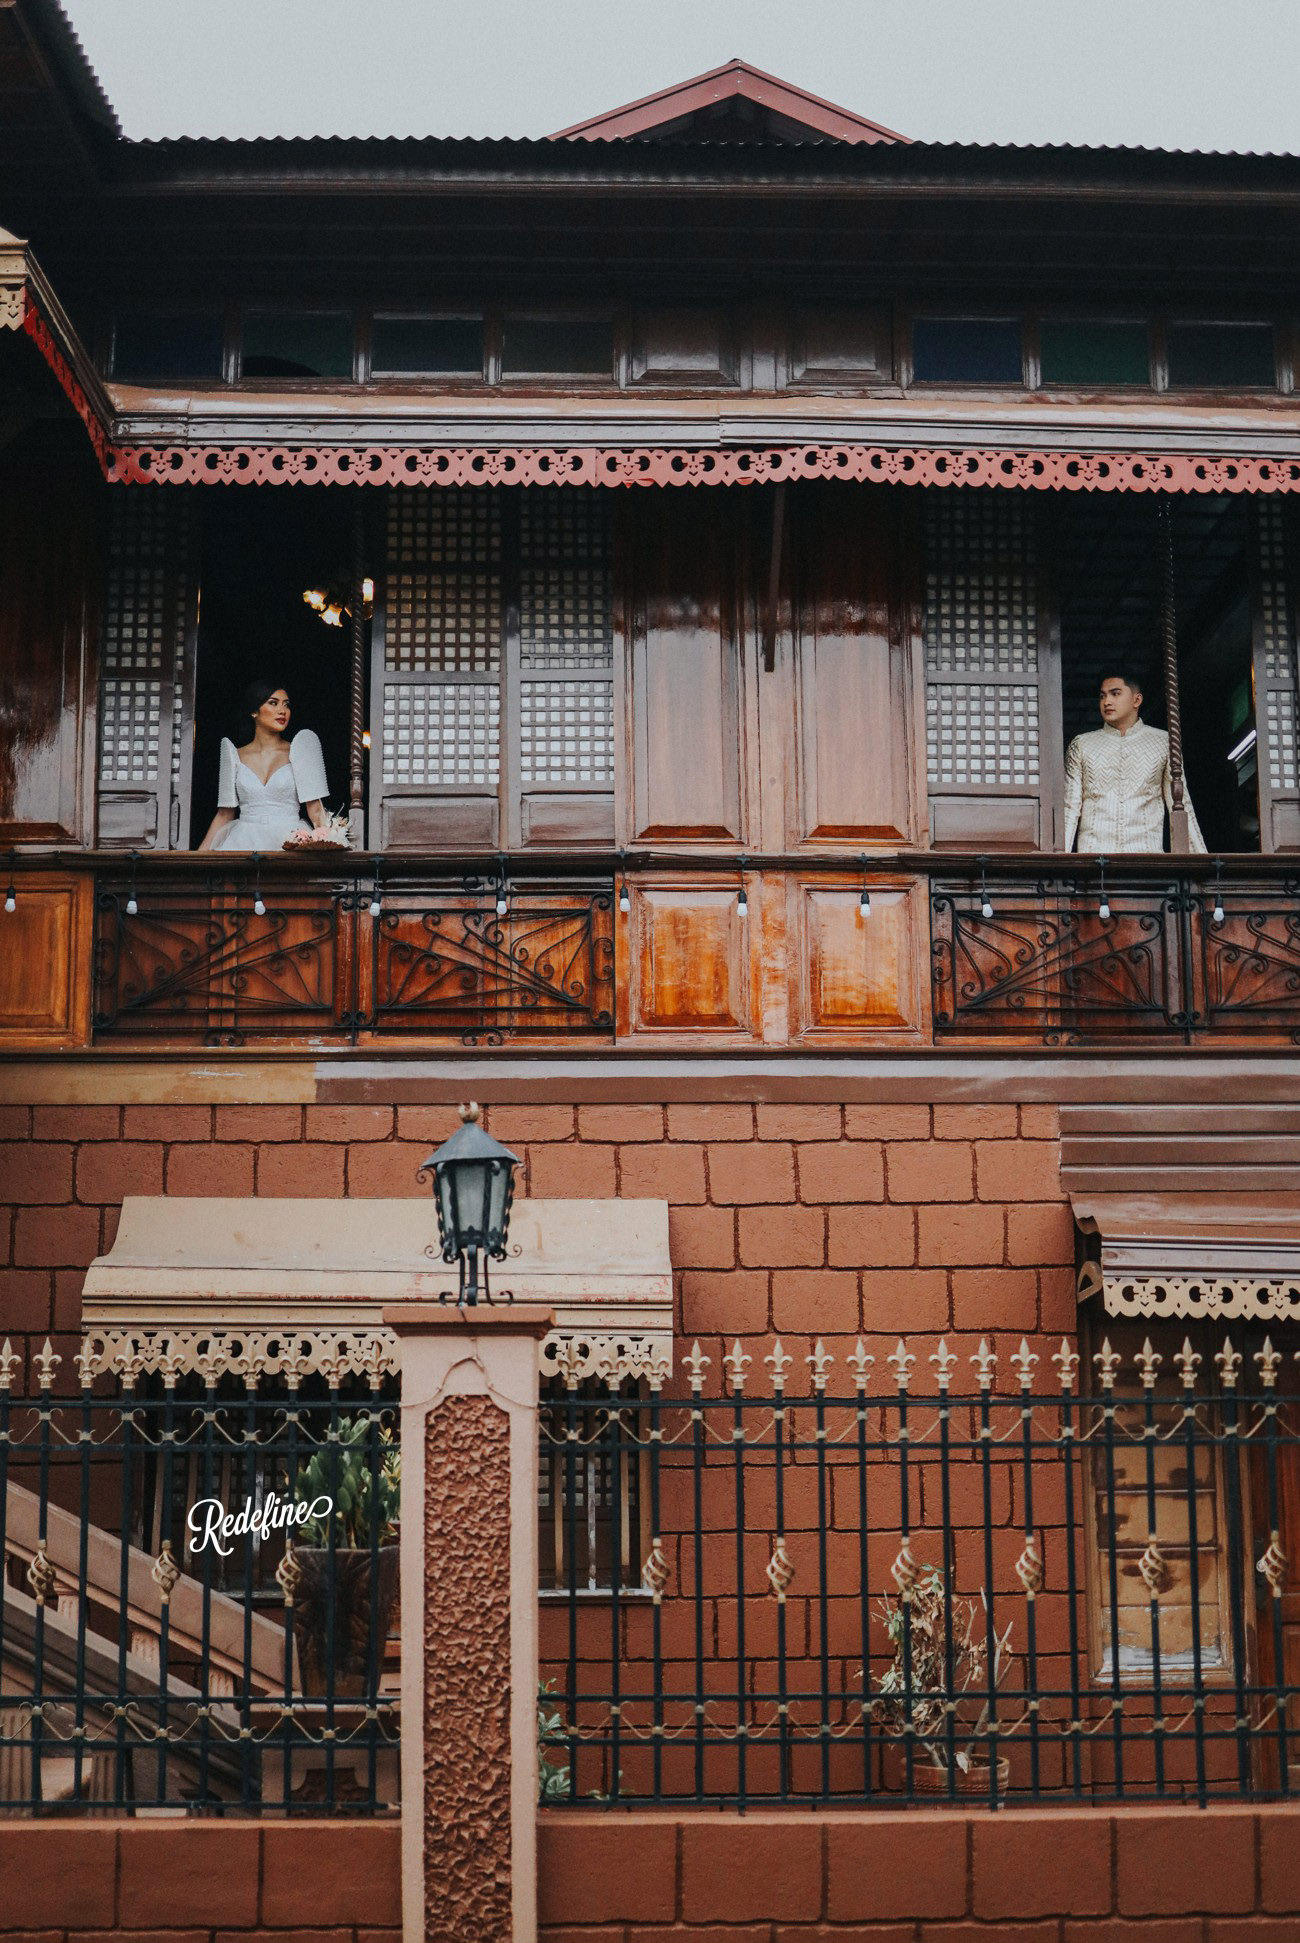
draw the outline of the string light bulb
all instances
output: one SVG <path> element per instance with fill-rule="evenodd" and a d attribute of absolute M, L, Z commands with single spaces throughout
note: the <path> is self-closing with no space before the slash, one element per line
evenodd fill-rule
<path fill-rule="evenodd" d="M 1098 915 L 1101 920 L 1109 920 L 1111 916 L 1111 908 L 1106 894 L 1103 892 L 1100 899 L 1098 907 Z"/>
<path fill-rule="evenodd" d="M 15 852 L 11 850 L 9 858 L 9 880 L 4 899 L 4 912 L 12 914 L 16 909 L 16 891 L 14 878 L 15 862 Z"/>
<path fill-rule="evenodd" d="M 260 892 L 255 897 L 253 905 L 254 914 L 260 918 L 266 916 L 266 907 Z"/>
<path fill-rule="evenodd" d="M 869 888 L 866 879 L 867 859 L 864 853 L 860 859 L 863 872 L 863 880 L 861 888 L 859 904 L 860 914 L 863 919 L 869 918 L 871 914 L 871 901 Z"/>
<path fill-rule="evenodd" d="M 128 897 L 125 906 L 126 915 L 134 916 L 138 914 L 138 903 L 133 891 Z"/>
<path fill-rule="evenodd" d="M 618 907 L 621 914 L 627 916 L 630 911 L 630 895 L 626 877 L 626 866 L 625 853 L 620 850 L 618 856 L 620 879 L 618 902 Z"/>
<path fill-rule="evenodd" d="M 1222 877 L 1222 864 L 1221 860 L 1216 859 L 1216 869 L 1214 889 L 1214 904 L 1212 914 L 1212 922 L 1217 925 L 1222 925 L 1225 920 L 1225 912 L 1223 904 L 1221 883 Z"/>
<path fill-rule="evenodd" d="M 369 914 L 372 919 L 378 919 L 381 915 L 382 910 L 380 880 L 378 868 L 376 870 L 371 899 L 369 903 Z"/>
<path fill-rule="evenodd" d="M 981 916 L 985 919 L 991 919 L 994 914 L 994 908 L 988 891 L 986 877 L 986 859 L 980 858 L 980 876 Z"/>
<path fill-rule="evenodd" d="M 739 887 L 737 903 L 737 916 L 743 920 L 747 919 L 749 909 L 746 885 L 743 873 L 743 861 L 742 864 L 742 873 Z"/>
<path fill-rule="evenodd" d="M 131 874 L 125 909 L 127 915 L 134 916 L 138 914 L 138 904 L 136 894 L 136 877 L 139 852 L 133 849 L 130 853 Z"/>

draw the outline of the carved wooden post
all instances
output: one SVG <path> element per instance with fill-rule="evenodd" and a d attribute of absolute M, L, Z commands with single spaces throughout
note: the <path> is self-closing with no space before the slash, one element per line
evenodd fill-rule
<path fill-rule="evenodd" d="M 552 1311 L 519 1305 L 456 1307 L 411 1302 L 384 1312 L 402 1342 L 401 1458 L 402 1862 L 404 1943 L 534 1943 L 536 1928 L 538 1581 L 537 1534 L 538 1343 L 552 1325 Z"/>
<path fill-rule="evenodd" d="M 1176 600 L 1171 503 L 1167 494 L 1162 494 L 1157 503 L 1160 539 L 1162 664 L 1165 688 L 1169 749 L 1170 790 L 1172 801 L 1170 812 L 1170 849 L 1172 854 L 1187 854 L 1190 850 L 1189 818 L 1185 801 L 1176 615 Z"/>

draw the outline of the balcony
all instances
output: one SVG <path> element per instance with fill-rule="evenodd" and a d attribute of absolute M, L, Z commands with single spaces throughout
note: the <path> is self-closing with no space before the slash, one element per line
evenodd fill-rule
<path fill-rule="evenodd" d="M 864 858 L 813 852 L 754 856 L 595 853 L 407 858 L 354 853 L 318 859 L 64 853 L 15 859 L 12 910 L 0 915 L 0 1039 L 9 1049 L 291 1046 L 351 1048 L 425 1044 L 489 1049 L 533 1046 L 872 1049 L 1014 1045 L 1024 1048 L 1292 1047 L 1300 1037 L 1300 868 L 1292 858 L 1131 857 L 1120 861 L 1020 853 L 969 857 L 903 851 Z"/>

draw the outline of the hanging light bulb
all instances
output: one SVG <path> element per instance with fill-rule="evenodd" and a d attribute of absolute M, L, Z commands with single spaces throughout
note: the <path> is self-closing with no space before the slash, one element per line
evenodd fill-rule
<path fill-rule="evenodd" d="M 866 919 L 871 915 L 871 903 L 870 894 L 865 875 L 867 864 L 867 859 L 864 853 L 861 858 L 861 863 L 864 875 L 860 895 L 859 905 L 861 918 Z"/>
<path fill-rule="evenodd" d="M 16 892 L 14 878 L 14 871 L 15 853 L 11 850 L 10 857 L 10 870 L 9 881 L 4 900 L 4 912 L 13 913 L 16 909 Z"/>
<path fill-rule="evenodd" d="M 1212 914 L 1212 921 L 1218 925 L 1222 925 L 1225 920 L 1225 913 L 1221 898 L 1216 896 L 1216 900 Z"/>
<path fill-rule="evenodd" d="M 324 611 L 327 603 L 327 595 L 324 589 L 312 588 L 303 591 L 302 599 L 315 612 L 321 615 Z"/>
<path fill-rule="evenodd" d="M 625 880 L 621 883 L 619 897 L 619 909 L 621 914 L 626 915 L 630 913 L 630 893 Z"/>
<path fill-rule="evenodd" d="M 1111 916 L 1111 909 L 1107 898 L 1104 891 L 1098 904 L 1098 915 L 1101 920 L 1109 920 Z"/>
<path fill-rule="evenodd" d="M 980 859 L 981 873 L 980 884 L 981 908 L 981 917 L 987 920 L 994 916 L 994 908 L 988 892 L 984 859 Z"/>
<path fill-rule="evenodd" d="M 746 885 L 743 874 L 744 865 L 742 860 L 742 873 L 739 887 L 737 903 L 737 916 L 743 920 L 747 919 L 749 909 Z"/>
<path fill-rule="evenodd" d="M 126 901 L 125 910 L 127 915 L 134 916 L 138 914 L 138 903 L 133 891 Z"/>
<path fill-rule="evenodd" d="M 139 853 L 133 849 L 130 853 L 130 862 L 131 868 L 128 895 L 125 906 L 126 915 L 135 916 L 138 912 L 138 906 L 136 894 L 136 876 Z"/>
<path fill-rule="evenodd" d="M 253 909 L 254 915 L 260 918 L 266 916 L 266 907 L 260 889 L 260 856 L 254 856 L 255 875 Z"/>
<path fill-rule="evenodd" d="M 264 901 L 259 893 L 254 899 L 253 910 L 255 915 L 263 918 L 266 914 L 266 907 Z"/>
<path fill-rule="evenodd" d="M 1215 900 L 1212 915 L 1212 921 L 1217 925 L 1222 925 L 1225 920 L 1225 913 L 1222 898 L 1221 884 L 1222 870 L 1222 864 L 1216 859 L 1216 873 L 1214 890 Z"/>
<path fill-rule="evenodd" d="M 326 625 L 337 628 L 342 626 L 343 609 L 341 604 L 332 602 L 324 608 L 320 617 Z"/>
<path fill-rule="evenodd" d="M 505 880 L 501 879 L 498 885 L 495 909 L 498 917 L 505 917 L 508 912 L 508 895 Z"/>

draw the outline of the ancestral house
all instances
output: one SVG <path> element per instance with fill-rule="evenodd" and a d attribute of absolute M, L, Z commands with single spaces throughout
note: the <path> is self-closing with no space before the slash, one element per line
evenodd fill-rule
<path fill-rule="evenodd" d="M 0 1883 L 21 1930 L 497 1938 L 988 1936 L 1264 1936 L 1300 1910 L 1292 1816 L 1300 1678 L 1300 772 L 1296 157 L 918 142 L 739 62 L 542 139 L 127 139 L 57 0 L 0 1 Z M 200 1888 L 181 1917 L 165 1887 L 180 1866 Z"/>

